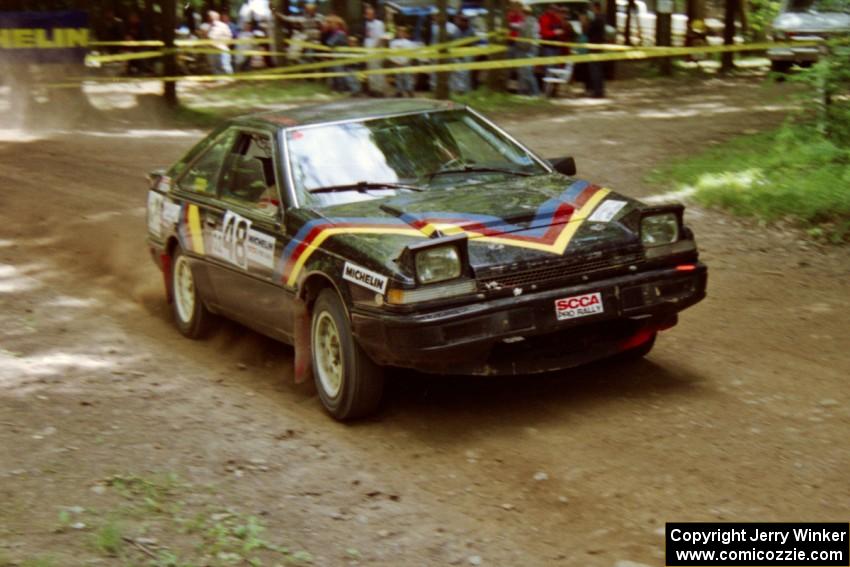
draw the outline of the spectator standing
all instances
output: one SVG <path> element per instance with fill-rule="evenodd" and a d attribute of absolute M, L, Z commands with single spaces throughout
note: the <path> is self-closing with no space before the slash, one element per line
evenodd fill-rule
<path fill-rule="evenodd" d="M 526 18 L 524 14 L 526 6 L 517 1 L 511 2 L 506 17 L 508 32 L 508 58 L 522 57 L 522 53 L 517 53 L 515 39 L 520 36 L 520 30 L 523 23 Z"/>
<path fill-rule="evenodd" d="M 144 41 L 149 39 L 146 28 L 138 12 L 132 10 L 127 17 L 123 40 L 128 41 Z M 127 62 L 127 72 L 131 75 L 142 75 L 150 73 L 151 70 L 149 60 L 131 60 Z"/>
<path fill-rule="evenodd" d="M 534 73 L 534 67 L 530 65 L 518 68 L 519 93 L 531 96 L 540 96 L 540 90 L 537 78 Z M 540 30 L 538 21 L 534 18 L 532 10 L 530 6 L 524 6 L 523 10 L 525 16 L 519 28 L 519 38 L 529 40 L 537 40 L 540 36 Z M 518 58 L 530 58 L 537 56 L 537 44 L 523 41 L 516 44 L 516 52 Z"/>
<path fill-rule="evenodd" d="M 231 20 L 230 16 L 226 13 L 221 13 L 221 21 L 227 25 L 230 29 L 232 38 L 237 38 L 241 30 L 237 24 Z"/>
<path fill-rule="evenodd" d="M 471 90 L 471 71 L 467 70 L 460 70 L 452 73 L 450 80 L 450 89 L 452 92 L 465 93 Z M 456 25 L 457 33 L 453 39 L 460 39 L 474 37 L 476 36 L 474 28 L 472 27 L 468 18 L 462 14 L 458 14 L 456 18 Z M 456 62 L 461 63 L 473 61 L 471 57 L 457 59 Z M 468 47 L 471 45 L 467 45 L 463 47 Z"/>
<path fill-rule="evenodd" d="M 317 44 L 322 43 L 322 33 L 325 26 L 325 18 L 317 12 L 317 8 L 315 3 L 310 2 L 304 6 L 304 16 L 301 23 L 301 27 L 305 37 L 306 41 Z"/>
<path fill-rule="evenodd" d="M 375 49 L 381 47 L 384 36 L 386 32 L 384 22 L 378 19 L 374 7 L 367 3 L 364 8 L 364 39 L 363 43 L 364 47 Z M 368 76 L 368 83 L 369 93 L 374 96 L 383 96 L 386 86 L 386 82 L 383 75 L 376 74 Z M 367 62 L 367 69 L 372 70 L 382 68 L 382 60 L 379 59 Z"/>
<path fill-rule="evenodd" d="M 208 12 L 209 27 L 207 33 L 207 37 L 213 42 L 211 47 L 219 52 L 215 53 L 209 55 L 211 66 L 214 74 L 232 74 L 233 72 L 229 42 L 233 37 L 228 25 L 221 21 L 220 13 L 212 10 Z"/>
<path fill-rule="evenodd" d="M 431 41 L 430 42 L 431 45 L 436 45 L 440 43 L 440 25 L 443 15 L 439 13 L 432 15 L 432 20 L 430 32 Z M 452 41 L 458 37 L 459 31 L 456 25 L 450 20 L 446 20 L 446 41 Z M 437 77 L 436 73 L 431 73 L 429 79 L 429 86 L 432 91 L 436 91 L 436 83 Z"/>
<path fill-rule="evenodd" d="M 604 15 L 602 11 L 601 3 L 597 0 L 592 3 L 592 17 L 588 24 L 587 38 L 590 44 L 603 44 L 606 40 L 606 28 Z M 590 62 L 588 65 L 588 72 L 587 83 L 589 95 L 595 98 L 605 98 L 604 73 L 604 66 L 602 62 Z"/>
<path fill-rule="evenodd" d="M 414 85 L 415 75 L 411 73 L 402 73 L 395 76 L 396 93 L 398 97 L 414 97 Z M 390 48 L 393 50 L 407 50 L 415 48 L 419 45 L 410 39 L 410 33 L 408 28 L 400 25 L 397 29 L 397 37 L 390 42 Z M 391 64 L 400 67 L 410 66 L 411 58 L 406 55 L 396 55 L 390 57 Z"/>
<path fill-rule="evenodd" d="M 235 65 L 239 71 L 246 71 L 250 70 L 252 66 L 253 56 L 243 53 L 255 50 L 255 45 L 251 42 L 246 40 L 251 40 L 255 39 L 255 35 L 252 30 L 253 26 L 252 22 L 246 20 L 243 25 L 236 38 L 244 41 L 239 43 L 235 47 L 236 54 L 235 57 Z"/>
<path fill-rule="evenodd" d="M 101 22 L 97 29 L 97 37 L 99 41 L 118 42 L 125 40 L 124 26 L 124 22 L 117 16 L 112 8 L 108 8 L 104 10 Z M 116 46 L 109 46 L 105 51 L 112 54 L 120 49 Z"/>
<path fill-rule="evenodd" d="M 540 37 L 546 41 L 557 41 L 561 42 L 566 41 L 566 36 L 565 25 L 569 25 L 565 20 L 561 11 L 556 5 L 550 5 L 541 15 L 539 19 Z M 556 56 L 562 54 L 562 48 L 558 46 L 542 45 L 542 56 Z"/>
<path fill-rule="evenodd" d="M 335 15 L 330 15 L 324 20 L 325 28 L 325 44 L 329 47 L 343 47 L 348 45 L 348 36 L 345 22 L 339 17 Z M 330 80 L 331 88 L 336 91 L 343 92 L 348 89 L 347 83 L 344 77 L 332 77 Z M 332 67 L 332 72 L 344 72 L 345 69 L 343 65 Z"/>

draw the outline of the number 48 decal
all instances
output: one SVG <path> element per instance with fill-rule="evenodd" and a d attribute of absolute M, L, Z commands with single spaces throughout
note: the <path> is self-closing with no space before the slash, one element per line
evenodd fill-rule
<path fill-rule="evenodd" d="M 251 226 L 251 221 L 231 211 L 227 211 L 223 219 L 222 229 L 215 234 L 213 238 L 214 242 L 214 253 L 226 260 L 244 269 L 247 269 L 247 264 L 246 243 Z"/>

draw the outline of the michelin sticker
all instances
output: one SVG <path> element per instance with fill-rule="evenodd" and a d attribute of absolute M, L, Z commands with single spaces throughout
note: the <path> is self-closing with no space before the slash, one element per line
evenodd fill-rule
<path fill-rule="evenodd" d="M 271 236 L 253 229 L 249 229 L 247 239 L 245 246 L 248 260 L 266 268 L 274 269 L 274 264 L 275 238 Z"/>
<path fill-rule="evenodd" d="M 597 207 L 597 208 L 588 219 L 590 222 L 610 222 L 614 217 L 627 203 L 626 201 L 611 200 L 607 200 Z"/>
<path fill-rule="evenodd" d="M 149 191 L 147 203 L 147 215 L 148 229 L 150 233 L 158 237 L 160 237 L 162 233 L 162 212 L 164 199 L 162 195 L 153 191 Z"/>
<path fill-rule="evenodd" d="M 385 293 L 388 281 L 387 277 L 353 264 L 346 262 L 343 269 L 343 279 L 381 294 Z"/>
<path fill-rule="evenodd" d="M 175 225 L 179 220 L 181 211 L 181 207 L 180 205 L 169 200 L 165 200 L 162 209 L 162 220 L 169 225 Z"/>

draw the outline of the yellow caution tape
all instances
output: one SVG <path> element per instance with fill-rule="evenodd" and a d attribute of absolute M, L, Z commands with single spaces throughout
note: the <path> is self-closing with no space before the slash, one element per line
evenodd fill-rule
<path fill-rule="evenodd" d="M 91 41 L 87 44 L 91 47 L 164 47 L 164 42 L 157 40 L 140 40 L 138 41 Z"/>
<path fill-rule="evenodd" d="M 227 40 L 191 39 L 178 39 L 174 42 L 176 46 L 183 46 L 187 47 L 198 46 L 210 46 L 218 44 L 239 45 L 262 45 L 271 43 L 270 38 L 238 38 Z M 160 40 L 127 40 L 125 41 L 90 41 L 87 45 L 95 47 L 163 47 L 166 45 Z"/>
<path fill-rule="evenodd" d="M 342 71 L 300 72 L 321 64 L 325 67 L 347 65 L 365 58 L 354 57 L 339 61 L 330 61 L 286 67 L 279 69 L 240 73 L 231 75 L 209 75 L 177 76 L 150 78 L 104 77 L 82 78 L 73 82 L 45 85 L 51 87 L 79 86 L 81 81 L 104 82 L 134 82 L 154 80 L 164 82 L 256 81 L 313 79 L 354 76 L 362 79 L 371 75 L 383 75 L 503 69 L 522 67 L 627 60 L 640 60 L 708 53 L 762 51 L 772 48 L 817 46 L 820 42 L 804 42 L 782 43 L 763 42 L 750 44 L 686 47 L 670 47 L 647 49 L 635 49 L 623 52 L 602 53 L 462 62 L 443 63 L 397 67 Z M 400 56 L 405 50 L 397 50 Z"/>
<path fill-rule="evenodd" d="M 144 51 L 140 52 L 99 55 L 86 55 L 85 62 L 89 64 L 96 63 L 107 63 L 156 58 L 162 57 L 165 52 L 163 51 Z"/>
<path fill-rule="evenodd" d="M 512 42 L 526 43 L 538 45 L 587 49 L 596 50 L 626 51 L 635 49 L 635 46 L 630 46 L 615 44 L 597 44 L 574 42 L 564 42 L 551 40 L 524 38 L 512 38 Z"/>
<path fill-rule="evenodd" d="M 445 53 L 434 53 L 430 50 L 419 48 L 407 50 L 396 50 L 359 57 L 350 54 L 336 53 L 313 54 L 309 57 L 328 58 L 335 60 L 300 64 L 277 69 L 273 72 L 290 72 L 338 66 L 343 59 L 346 65 L 386 59 L 390 57 L 405 57 L 413 59 L 438 59 L 474 57 L 497 54 L 507 50 L 502 46 L 476 46 L 472 47 L 451 48 Z M 191 55 L 222 54 L 221 50 L 213 48 L 183 48 L 179 49 L 111 54 L 91 54 L 86 56 L 86 62 L 90 64 L 99 63 L 108 63 L 157 58 L 172 52 Z M 233 50 L 232 55 L 251 56 L 289 56 L 289 52 L 281 52 L 261 50 Z"/>

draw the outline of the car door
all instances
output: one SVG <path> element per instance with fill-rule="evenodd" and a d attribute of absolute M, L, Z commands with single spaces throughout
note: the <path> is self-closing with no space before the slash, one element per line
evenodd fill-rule
<path fill-rule="evenodd" d="M 218 302 L 210 276 L 209 265 L 209 252 L 215 220 L 220 214 L 221 208 L 218 202 L 219 183 L 225 160 L 229 155 L 236 139 L 237 132 L 231 128 L 212 137 L 207 146 L 188 162 L 180 165 L 176 175 L 172 196 L 180 207 L 178 222 L 178 233 L 180 244 L 189 257 L 200 293 L 209 306 L 217 310 Z"/>
<path fill-rule="evenodd" d="M 281 198 L 281 187 L 278 180 L 279 162 L 272 133 L 265 130 L 241 128 L 237 133 L 233 147 L 227 159 L 219 183 L 219 202 L 222 208 L 215 217 L 209 219 L 212 232 L 210 253 L 211 279 L 222 310 L 230 317 L 266 334 L 289 341 L 292 333 L 292 309 L 294 297 L 275 277 L 275 264 L 284 247 L 282 224 L 284 202 Z"/>

